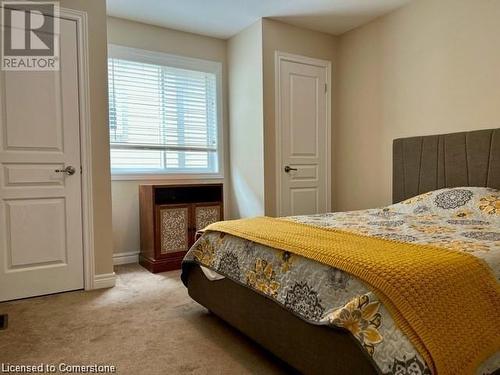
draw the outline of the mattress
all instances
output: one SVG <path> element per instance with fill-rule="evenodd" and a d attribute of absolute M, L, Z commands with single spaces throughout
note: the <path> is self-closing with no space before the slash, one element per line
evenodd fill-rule
<path fill-rule="evenodd" d="M 265 246 L 233 236 L 216 232 L 207 232 L 199 239 L 186 256 L 185 262 L 195 263 L 203 267 L 206 277 L 215 282 L 225 277 L 265 296 L 305 321 L 310 323 L 343 328 L 349 331 L 383 374 L 430 373 L 429 366 L 395 323 L 389 312 L 367 285 L 345 272 L 290 253 Z M 469 188 L 444 189 L 420 195 L 397 204 L 378 209 L 293 217 L 286 219 L 314 226 L 335 228 L 345 231 L 397 241 L 431 245 L 466 252 L 484 261 L 499 281 L 500 277 L 500 194 L 497 189 Z M 492 373 L 500 367 L 500 353 L 497 352 L 485 361 L 476 372 L 482 374 Z"/>

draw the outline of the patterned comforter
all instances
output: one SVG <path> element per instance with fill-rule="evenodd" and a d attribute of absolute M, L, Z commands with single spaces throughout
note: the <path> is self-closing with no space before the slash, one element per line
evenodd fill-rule
<path fill-rule="evenodd" d="M 408 339 L 397 326 L 388 311 L 367 285 L 345 272 L 299 256 L 251 242 L 237 237 L 216 232 L 206 232 L 192 247 L 184 259 L 203 266 L 205 274 L 212 280 L 217 280 L 225 277 L 242 284 L 270 298 L 306 321 L 346 328 L 353 334 L 384 374 L 407 375 L 430 374 L 429 368 Z M 455 188 L 443 189 L 417 196 L 397 204 L 378 209 L 290 217 L 286 219 L 310 225 L 336 228 L 355 233 L 398 241 L 432 245 L 465 252 L 483 260 L 500 281 L 500 191 L 486 188 Z M 500 351 L 482 363 L 477 374 L 488 374 L 500 368 Z"/>

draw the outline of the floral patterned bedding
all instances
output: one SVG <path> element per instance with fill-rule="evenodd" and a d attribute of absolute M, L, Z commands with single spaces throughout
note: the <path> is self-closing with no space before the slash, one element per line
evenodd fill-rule
<path fill-rule="evenodd" d="M 312 323 L 337 326 L 349 330 L 373 359 L 383 374 L 430 374 L 429 368 L 407 338 L 398 328 L 388 311 L 369 287 L 354 277 L 342 271 L 305 258 L 236 237 L 216 232 L 206 232 L 193 246 L 186 256 L 185 261 L 192 261 L 204 267 L 205 273 L 210 279 L 215 280 L 225 277 L 244 285 L 270 298 L 301 318 Z M 465 188 L 443 189 L 420 195 L 397 204 L 378 209 L 290 217 L 286 219 L 310 225 L 336 228 L 351 232 L 398 241 L 432 245 L 469 253 L 485 262 L 500 281 L 500 191 L 491 188 Z M 500 368 L 500 351 L 483 363 L 476 373 L 489 374 Z"/>

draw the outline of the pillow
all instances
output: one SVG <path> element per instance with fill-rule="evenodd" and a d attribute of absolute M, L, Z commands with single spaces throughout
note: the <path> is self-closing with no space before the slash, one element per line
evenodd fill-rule
<path fill-rule="evenodd" d="M 442 215 L 447 214 L 460 217 L 466 217 L 472 215 L 486 215 L 492 218 L 496 218 L 500 219 L 500 191 L 495 189 L 482 187 L 458 187 L 454 188 L 446 188 L 433 191 L 416 196 L 396 204 L 404 211 L 409 212 L 416 210 L 423 210 L 435 212 Z"/>

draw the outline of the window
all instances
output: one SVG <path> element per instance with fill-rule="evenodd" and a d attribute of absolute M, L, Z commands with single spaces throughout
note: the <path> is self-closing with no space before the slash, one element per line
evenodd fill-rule
<path fill-rule="evenodd" d="M 111 159 L 111 167 L 113 175 L 143 175 L 147 176 L 159 174 L 220 174 L 221 156 L 219 150 L 219 111 L 220 63 L 179 57 L 118 46 L 110 46 L 108 64 L 109 96 L 109 116 Z"/>

